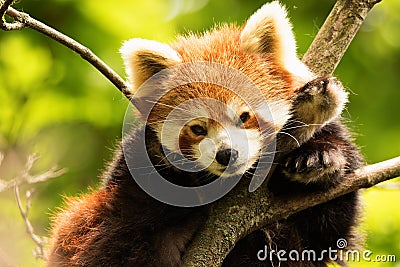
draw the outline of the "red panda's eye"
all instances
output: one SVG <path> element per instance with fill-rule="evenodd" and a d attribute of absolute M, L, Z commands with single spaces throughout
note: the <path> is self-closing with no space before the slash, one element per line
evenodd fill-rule
<path fill-rule="evenodd" d="M 207 135 L 207 130 L 203 127 L 199 125 L 194 125 L 190 127 L 191 131 L 196 135 L 200 136 L 204 136 Z"/>
<path fill-rule="evenodd" d="M 242 123 L 244 123 L 250 119 L 250 116 L 249 112 L 244 112 L 239 116 L 241 117 L 239 117 Z"/>

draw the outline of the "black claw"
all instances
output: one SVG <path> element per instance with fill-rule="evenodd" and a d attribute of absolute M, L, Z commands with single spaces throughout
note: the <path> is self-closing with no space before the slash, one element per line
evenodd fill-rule
<path fill-rule="evenodd" d="M 324 76 L 326 77 L 320 77 L 306 83 L 299 91 L 300 92 L 315 94 L 316 92 L 320 91 L 323 93 L 325 93 L 327 89 L 329 83 L 333 78 L 329 76 Z"/>
<path fill-rule="evenodd" d="M 308 153 L 303 151 L 300 155 L 296 155 L 288 157 L 284 165 L 285 168 L 288 173 L 308 173 L 314 171 L 326 169 L 334 165 L 334 162 L 337 157 L 337 155 L 331 151 L 327 151 L 321 150 L 323 151 L 311 151 Z"/>

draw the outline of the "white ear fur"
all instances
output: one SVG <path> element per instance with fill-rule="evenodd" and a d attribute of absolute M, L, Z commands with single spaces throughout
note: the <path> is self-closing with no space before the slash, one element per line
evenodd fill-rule
<path fill-rule="evenodd" d="M 242 48 L 252 53 L 265 53 L 273 55 L 284 68 L 296 75 L 302 77 L 313 77 L 308 69 L 298 58 L 296 52 L 296 41 L 292 30 L 292 26 L 287 17 L 287 13 L 285 7 L 281 5 L 278 1 L 273 1 L 273 2 L 265 4 L 250 17 L 242 31 L 240 38 Z"/>
<path fill-rule="evenodd" d="M 131 93 L 134 93 L 138 88 L 143 83 L 149 78 L 161 70 L 177 64 L 181 62 L 181 58 L 177 52 L 169 46 L 169 45 L 146 39 L 135 38 L 125 41 L 120 50 L 130 85 Z"/>

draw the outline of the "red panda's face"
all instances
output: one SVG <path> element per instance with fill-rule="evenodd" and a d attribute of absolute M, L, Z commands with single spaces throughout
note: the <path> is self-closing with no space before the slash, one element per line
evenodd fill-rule
<path fill-rule="evenodd" d="M 215 86 L 214 90 L 218 90 L 220 96 L 225 96 L 219 99 L 207 97 L 192 99 L 179 105 L 173 106 L 163 103 L 154 107 L 150 117 L 153 122 L 152 127 L 156 132 L 162 146 L 166 148 L 169 153 L 177 153 L 183 155 L 187 159 L 197 163 L 201 169 L 213 174 L 223 177 L 229 177 L 235 175 L 242 175 L 256 163 L 260 156 L 263 146 L 274 138 L 276 131 L 273 121 L 267 122 L 253 109 L 245 104 L 240 98 L 229 91 Z M 171 108 L 167 110 L 161 108 L 166 106 Z"/>
<path fill-rule="evenodd" d="M 259 127 L 245 128 L 237 114 L 223 125 L 210 119 L 205 120 L 200 118 L 190 121 L 182 130 L 179 137 L 180 152 L 187 157 L 196 161 L 209 172 L 224 177 L 228 177 L 234 175 L 240 175 L 244 174 L 246 170 L 250 169 L 260 156 L 262 138 Z"/>

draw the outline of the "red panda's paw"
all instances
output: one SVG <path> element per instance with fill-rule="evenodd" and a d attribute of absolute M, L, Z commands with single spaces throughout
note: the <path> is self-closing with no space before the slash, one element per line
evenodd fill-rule
<path fill-rule="evenodd" d="M 335 183 L 344 172 L 346 164 L 346 158 L 340 150 L 332 146 L 331 148 L 320 150 L 315 150 L 299 149 L 294 151 L 288 156 L 283 164 L 283 174 L 293 181 L 307 184 L 310 183 L 322 183 L 326 184 Z"/>
<path fill-rule="evenodd" d="M 309 82 L 298 90 L 294 105 L 295 115 L 298 119 L 307 124 L 324 125 L 338 116 L 339 116 L 344 107 L 344 106 L 347 101 L 347 94 L 342 85 L 335 77 L 327 76 L 317 78 Z"/>

